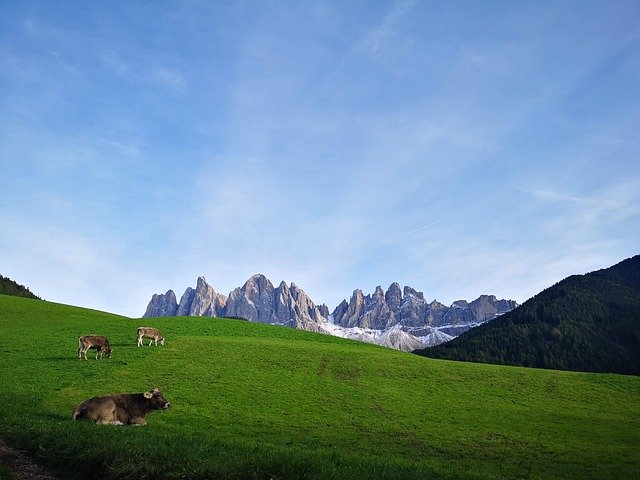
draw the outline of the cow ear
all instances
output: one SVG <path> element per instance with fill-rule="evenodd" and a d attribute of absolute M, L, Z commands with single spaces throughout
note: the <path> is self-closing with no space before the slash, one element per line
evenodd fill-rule
<path fill-rule="evenodd" d="M 153 391 L 147 391 L 149 392 L 144 392 L 144 398 L 149 399 L 151 399 L 153 396 Z"/>
<path fill-rule="evenodd" d="M 157 393 L 161 393 L 160 392 L 158 388 L 154 388 L 152 392 L 155 394 Z"/>

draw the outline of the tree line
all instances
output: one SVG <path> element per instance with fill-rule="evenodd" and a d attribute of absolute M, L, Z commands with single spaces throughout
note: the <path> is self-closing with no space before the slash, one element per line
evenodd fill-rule
<path fill-rule="evenodd" d="M 0 275 L 0 294 L 41 300 L 41 298 L 33 294 L 28 288 L 23 285 L 21 285 L 7 277 Z"/>

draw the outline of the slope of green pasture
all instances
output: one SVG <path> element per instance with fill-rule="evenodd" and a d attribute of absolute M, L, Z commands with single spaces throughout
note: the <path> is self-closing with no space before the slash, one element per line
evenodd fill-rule
<path fill-rule="evenodd" d="M 640 377 L 553 371 L 434 360 L 379 347 L 316 334 L 235 320 L 202 318 L 130 319 L 96 311 L 0 295 L 0 437 L 31 452 L 66 478 L 94 477 L 115 478 L 217 478 L 250 479 L 335 478 L 459 479 L 640 478 Z M 150 413 L 147 427 L 117 427 L 70 420 L 74 405 L 89 397 L 118 392 L 139 392 L 158 386 L 172 404 L 170 411 Z M 78 361 L 76 355 L 78 335 L 108 334 L 114 350 L 112 359 Z M 168 340 L 164 347 L 136 347 L 136 328 L 141 325 L 160 327 Z"/>

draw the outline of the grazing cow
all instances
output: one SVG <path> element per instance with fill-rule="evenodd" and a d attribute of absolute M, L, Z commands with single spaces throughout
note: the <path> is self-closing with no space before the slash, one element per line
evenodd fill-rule
<path fill-rule="evenodd" d="M 100 355 L 101 359 L 105 355 L 109 358 L 111 357 L 112 351 L 107 337 L 99 335 L 87 335 L 79 337 L 78 359 L 82 359 L 87 360 L 87 351 L 90 349 L 96 349 L 96 361 Z"/>
<path fill-rule="evenodd" d="M 143 337 L 150 338 L 149 347 L 153 341 L 156 346 L 160 343 L 160 345 L 164 345 L 165 340 L 161 333 L 159 329 L 150 327 L 139 327 L 137 331 L 138 338 L 137 341 L 137 346 L 143 346 Z"/>
<path fill-rule="evenodd" d="M 154 389 L 143 393 L 129 394 L 117 394 L 92 398 L 81 403 L 76 407 L 73 413 L 73 419 L 87 419 L 102 424 L 122 425 L 129 424 L 137 426 L 146 425 L 145 415 L 154 410 L 166 410 L 170 408 L 170 404 L 156 387 Z"/>

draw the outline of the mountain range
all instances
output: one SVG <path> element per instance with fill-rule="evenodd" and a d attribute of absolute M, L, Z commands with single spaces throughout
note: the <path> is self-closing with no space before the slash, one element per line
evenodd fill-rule
<path fill-rule="evenodd" d="M 517 308 L 495 320 L 465 333 L 448 343 L 414 352 L 428 357 L 479 362 L 567 370 L 640 374 L 640 254 L 608 268 L 581 275 L 573 275 L 546 289 Z"/>
<path fill-rule="evenodd" d="M 143 317 L 190 316 L 237 317 L 256 322 L 274 324 L 368 342 L 408 351 L 435 345 L 448 341 L 461 333 L 514 309 L 517 305 L 513 300 L 498 300 L 495 296 L 483 295 L 471 302 L 460 300 L 448 307 L 436 301 L 427 302 L 423 293 L 406 286 L 402 289 L 398 283 L 391 284 L 385 293 L 379 285 L 373 294 L 365 295 L 359 288 L 354 291 L 349 301 L 343 300 L 331 313 L 325 304 L 317 305 L 295 284 L 288 285 L 283 281 L 276 287 L 263 274 L 257 274 L 248 279 L 243 286 L 235 289 L 226 296 L 216 292 L 206 281 L 204 277 L 198 277 L 195 289 L 188 287 L 178 303 L 174 290 L 169 290 L 164 294 L 153 294 Z"/>

